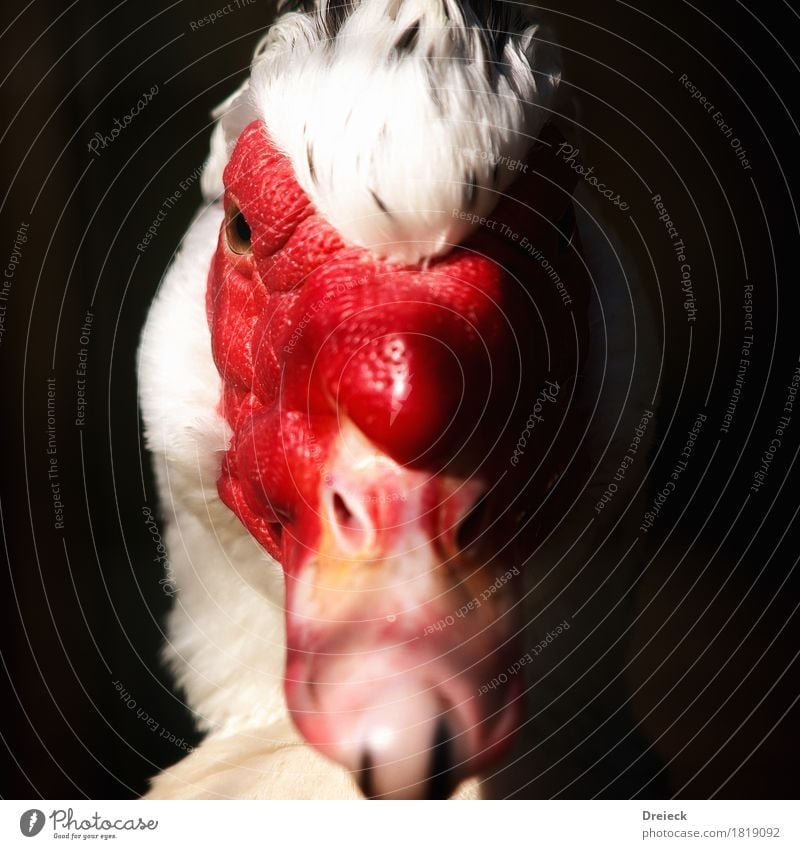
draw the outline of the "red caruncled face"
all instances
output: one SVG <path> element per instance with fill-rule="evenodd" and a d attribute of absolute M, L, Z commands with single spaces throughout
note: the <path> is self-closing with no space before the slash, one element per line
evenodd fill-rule
<path fill-rule="evenodd" d="M 297 184 L 290 161 L 274 147 L 261 121 L 244 129 L 225 173 L 225 219 L 210 272 L 207 304 L 214 358 L 223 380 L 222 411 L 234 434 L 218 481 L 220 496 L 285 571 L 287 655 L 285 690 L 293 720 L 308 742 L 350 769 L 370 797 L 447 796 L 461 779 L 486 769 L 508 747 L 521 713 L 520 676 L 493 690 L 484 686 L 518 659 L 516 600 L 527 532 L 520 523 L 534 491 L 541 497 L 569 459 L 568 401 L 584 346 L 586 287 L 574 249 L 555 224 L 569 219 L 571 183 L 544 145 L 532 153 L 526 171 L 468 242 L 424 267 L 393 264 L 343 242 Z M 536 250 L 556 267 L 569 289 L 569 304 L 536 257 Z"/>

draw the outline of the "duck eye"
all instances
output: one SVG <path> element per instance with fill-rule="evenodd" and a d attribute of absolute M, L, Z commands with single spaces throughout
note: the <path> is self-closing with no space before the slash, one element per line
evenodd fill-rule
<path fill-rule="evenodd" d="M 238 205 L 232 203 L 228 210 L 226 218 L 226 232 L 228 244 L 230 248 L 234 253 L 242 255 L 250 252 L 252 247 L 251 238 L 251 230 L 249 225 Z"/>

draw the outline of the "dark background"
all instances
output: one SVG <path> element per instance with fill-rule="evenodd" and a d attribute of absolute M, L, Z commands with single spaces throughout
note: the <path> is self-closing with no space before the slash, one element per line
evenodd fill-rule
<path fill-rule="evenodd" d="M 38 0 L 22 11 L 4 9 L 0 42 L 0 166 L 4 175 L 0 259 L 4 269 L 20 223 L 30 224 L 9 295 L 0 359 L 4 404 L 2 450 L 2 551 L 8 567 L 0 598 L 2 669 L 0 794 L 6 797 L 130 797 L 145 791 L 146 779 L 184 754 L 180 742 L 196 743 L 188 713 L 157 658 L 168 599 L 142 508 L 157 510 L 149 463 L 141 445 L 134 370 L 136 345 L 149 303 L 200 199 L 197 182 L 174 206 L 144 254 L 136 248 L 166 198 L 205 161 L 210 111 L 244 79 L 254 45 L 273 14 L 272 4 L 257 0 L 194 32 L 189 24 L 219 7 L 206 2 L 152 3 Z M 585 2 L 567 0 L 542 9 L 564 51 L 564 91 L 577 98 L 583 156 L 630 202 L 643 242 L 623 216 L 619 226 L 641 264 L 665 331 L 658 453 L 650 482 L 663 486 L 699 411 L 709 419 L 678 494 L 647 536 L 639 583 L 640 611 L 631 648 L 630 691 L 643 727 L 666 764 L 672 792 L 695 797 L 791 797 L 798 754 L 797 532 L 800 403 L 761 493 L 747 490 L 774 432 L 800 349 L 796 313 L 798 222 L 792 194 L 798 171 L 799 17 L 786 3 Z M 664 197 L 689 247 L 700 314 L 690 337 L 669 245 L 649 199 L 656 191 Z M 736 376 L 742 332 L 743 257 L 755 289 L 756 345 L 730 434 L 718 431 Z M 720 109 L 747 149 L 753 171 L 745 171 L 712 119 L 677 81 L 685 72 Z M 56 378 L 56 441 L 65 528 L 56 530 L 48 475 L 47 384 Z M 86 146 L 96 132 L 106 133 L 155 84 L 159 94 L 97 157 Z M 81 347 L 89 351 L 86 425 L 75 427 L 76 369 Z M 87 310 L 94 315 L 89 345 L 79 341 Z M 137 705 L 122 703 L 116 681 Z M 155 733 L 140 712 L 157 722 Z"/>

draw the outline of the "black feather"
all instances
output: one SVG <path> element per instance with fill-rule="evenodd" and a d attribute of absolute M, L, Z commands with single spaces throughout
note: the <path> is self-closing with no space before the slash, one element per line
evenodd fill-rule
<path fill-rule="evenodd" d="M 393 50 L 397 55 L 401 56 L 408 53 L 413 52 L 418 42 L 419 30 L 419 20 L 417 20 L 404 31 L 394 45 Z"/>
<path fill-rule="evenodd" d="M 374 190 L 370 189 L 370 193 L 374 201 L 380 210 L 389 217 L 392 218 L 391 214 L 381 199 Z"/>

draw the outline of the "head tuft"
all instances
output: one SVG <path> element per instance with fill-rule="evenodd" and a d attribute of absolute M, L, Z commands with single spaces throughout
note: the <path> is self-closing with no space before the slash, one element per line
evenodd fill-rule
<path fill-rule="evenodd" d="M 497 3 L 458 3 L 451 0 L 370 0 L 336 3 L 289 3 L 257 47 L 249 81 L 220 108 L 204 187 L 209 195 L 221 193 L 221 170 L 239 133 L 254 118 L 261 118 L 274 142 L 291 159 L 299 183 L 320 212 L 346 240 L 396 261 L 415 262 L 444 254 L 474 228 L 472 221 L 490 212 L 519 171 L 526 154 L 547 119 L 559 77 L 553 48 L 539 36 L 538 27 L 521 14 L 519 6 Z"/>

